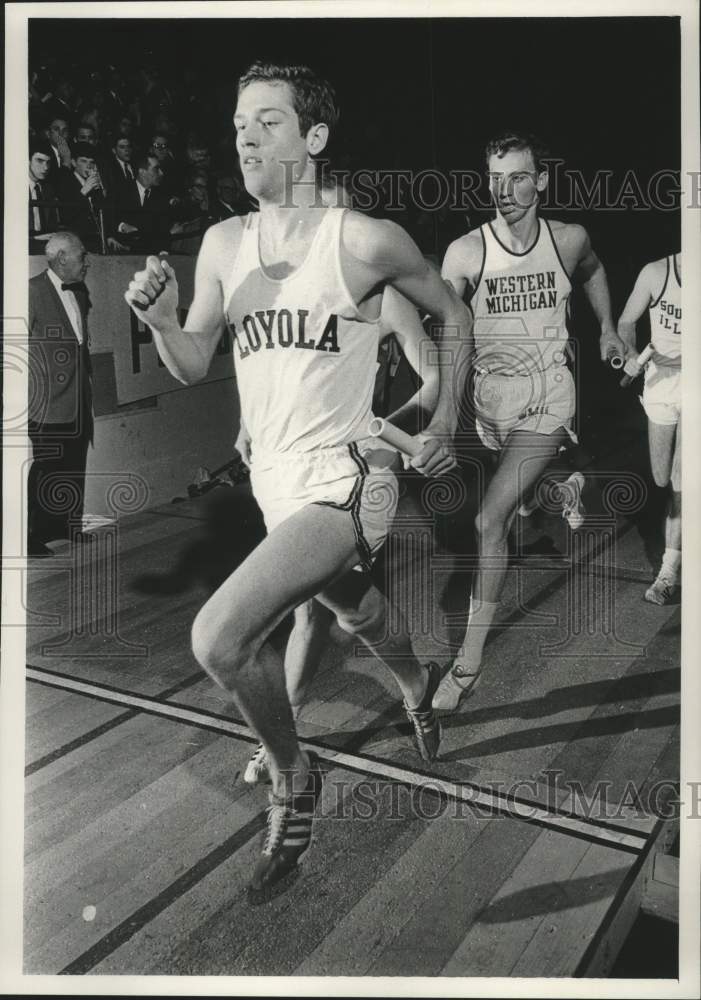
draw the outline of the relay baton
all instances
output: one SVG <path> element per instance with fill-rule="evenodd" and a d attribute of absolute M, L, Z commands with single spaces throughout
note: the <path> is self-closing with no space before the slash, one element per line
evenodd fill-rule
<path fill-rule="evenodd" d="M 623 367 L 625 362 L 623 357 L 614 350 L 608 354 L 607 359 L 609 363 L 614 370 L 619 370 Z"/>
<path fill-rule="evenodd" d="M 654 345 L 651 341 L 640 353 L 635 360 L 635 364 L 642 368 L 646 365 L 651 358 L 655 349 Z M 638 376 L 625 373 L 620 381 L 620 387 L 627 387 Z"/>
<path fill-rule="evenodd" d="M 374 417 L 368 427 L 369 434 L 395 449 L 413 458 L 419 455 L 423 449 L 424 445 L 414 437 L 410 435 L 379 417 Z"/>

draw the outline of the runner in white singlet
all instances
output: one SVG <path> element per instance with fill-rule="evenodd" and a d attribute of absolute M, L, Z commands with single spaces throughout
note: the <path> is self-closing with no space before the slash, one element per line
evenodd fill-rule
<path fill-rule="evenodd" d="M 317 193 L 314 158 L 323 151 L 338 114 L 332 89 L 305 67 L 256 64 L 240 79 L 234 122 L 246 190 L 259 202 L 258 217 L 231 218 L 207 230 L 196 266 L 195 296 L 183 329 L 177 321 L 177 279 L 169 262 L 151 256 L 131 282 L 125 298 L 151 328 L 161 357 L 172 374 L 187 384 L 205 376 L 220 337 L 224 312 L 235 331 L 235 351 L 242 410 L 252 438 L 253 484 L 271 533 L 203 606 L 192 631 L 193 653 L 205 670 L 233 695 L 268 757 L 272 788 L 267 835 L 249 887 L 252 901 L 269 899 L 274 884 L 291 870 L 310 843 L 313 812 L 322 786 L 318 760 L 302 752 L 297 739 L 281 659 L 268 639 L 275 626 L 293 609 L 314 595 L 335 613 L 341 627 L 361 638 L 396 676 L 422 757 L 430 761 L 437 753 L 441 732 L 430 704 L 441 674 L 436 663 L 425 667 L 414 657 L 407 630 L 398 636 L 386 629 L 387 601 L 365 573 L 351 572 L 359 560 L 367 561 L 386 530 L 394 501 L 393 478 L 382 455 L 368 455 L 367 434 L 377 350 L 380 307 L 385 286 L 391 285 L 421 310 L 435 317 L 462 372 L 461 353 L 471 351 L 471 317 L 462 303 L 425 261 L 410 237 L 395 224 L 324 206 Z M 455 378 L 441 378 L 439 401 L 412 466 L 425 475 L 440 475 L 456 465 L 450 444 L 457 418 Z"/>
<path fill-rule="evenodd" d="M 641 400 L 648 418 L 648 440 L 652 474 L 657 486 L 668 489 L 667 507 L 664 526 L 665 546 L 661 567 L 655 580 L 645 593 L 645 600 L 657 604 L 668 604 L 676 593 L 681 571 L 681 359 L 682 344 L 681 253 L 646 264 L 642 269 L 618 323 L 619 334 L 629 348 L 625 371 L 633 377 L 641 373 L 637 361 L 635 325 L 645 311 L 649 309 L 650 331 L 654 354 L 645 367 L 644 386 Z"/>
<path fill-rule="evenodd" d="M 417 309 L 390 285 L 384 291 L 377 333 L 379 337 L 381 352 L 388 339 L 397 344 L 420 383 L 416 392 L 393 412 L 380 414 L 392 424 L 410 433 L 434 412 L 438 399 L 440 384 L 439 368 L 429 362 L 434 350 L 433 342 L 425 333 Z M 294 612 L 294 623 L 285 649 L 284 666 L 287 690 L 294 718 L 300 714 L 307 689 L 320 663 L 334 616 L 315 598 L 298 605 Z M 244 772 L 244 781 L 255 784 L 269 779 L 269 768 L 265 748 L 260 744 L 254 752 Z M 321 184 L 321 199 L 328 207 L 352 207 L 352 199 L 343 185 L 330 178 Z M 236 446 L 249 469 L 252 464 L 251 435 L 242 417 Z"/>
<path fill-rule="evenodd" d="M 539 197 L 548 184 L 546 152 L 533 136 L 505 133 L 486 145 L 486 159 L 496 218 L 450 244 L 441 271 L 460 296 L 468 296 L 474 317 L 475 361 L 474 405 L 477 429 L 485 444 L 495 452 L 496 464 L 475 522 L 479 562 L 469 601 L 466 633 L 460 652 L 434 698 L 433 706 L 446 712 L 456 709 L 462 696 L 474 690 L 481 670 L 483 647 L 498 607 L 508 562 L 507 540 L 510 526 L 522 500 L 529 495 L 561 448 L 575 438 L 571 423 L 575 410 L 574 382 L 566 365 L 568 301 L 574 280 L 580 282 L 601 327 L 600 349 L 603 362 L 613 352 L 626 354 L 612 322 L 606 274 L 582 226 L 542 220 L 538 215 Z"/>

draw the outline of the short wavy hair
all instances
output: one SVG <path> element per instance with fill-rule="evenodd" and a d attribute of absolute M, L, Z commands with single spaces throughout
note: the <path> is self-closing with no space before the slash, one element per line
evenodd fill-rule
<path fill-rule="evenodd" d="M 320 123 L 326 124 L 331 136 L 337 125 L 340 116 L 335 91 L 329 82 L 320 77 L 310 68 L 304 65 L 278 64 L 257 61 L 250 66 L 238 80 L 237 95 L 253 82 L 286 83 L 291 87 L 294 108 L 298 116 L 301 134 L 305 136 L 311 127 Z"/>
<path fill-rule="evenodd" d="M 530 133 L 511 131 L 504 131 L 488 141 L 485 147 L 485 163 L 488 168 L 490 157 L 494 155 L 500 157 L 512 151 L 530 150 L 537 172 L 547 170 L 550 153 L 544 142 L 534 134 Z"/>

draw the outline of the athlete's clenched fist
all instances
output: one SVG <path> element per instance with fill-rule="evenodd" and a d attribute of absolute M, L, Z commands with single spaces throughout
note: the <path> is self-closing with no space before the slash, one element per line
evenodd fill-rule
<path fill-rule="evenodd" d="M 125 294 L 126 301 L 143 321 L 157 328 L 162 324 L 171 322 L 177 317 L 178 287 L 175 272 L 167 260 L 152 255 L 147 258 L 145 268 L 135 274 Z"/>

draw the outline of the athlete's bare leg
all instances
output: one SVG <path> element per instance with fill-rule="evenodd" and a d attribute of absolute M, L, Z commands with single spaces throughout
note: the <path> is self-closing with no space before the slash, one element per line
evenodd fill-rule
<path fill-rule="evenodd" d="M 559 429 L 550 436 L 530 431 L 515 431 L 508 438 L 486 492 L 475 521 L 478 549 L 478 568 L 472 594 L 477 602 L 497 602 L 500 597 L 508 563 L 507 542 L 508 532 L 516 510 L 523 496 L 528 494 L 557 454 L 560 446 L 568 438 L 564 429 Z"/>
<path fill-rule="evenodd" d="M 508 565 L 508 533 L 522 498 L 530 493 L 568 437 L 564 427 L 549 435 L 528 431 L 514 431 L 508 438 L 486 491 L 475 522 L 478 551 L 478 565 L 471 593 L 467 628 L 460 651 L 451 670 L 443 680 L 433 702 L 434 707 L 446 711 L 456 709 L 463 692 L 473 689 L 481 668 L 482 651 L 499 602 Z"/>
<path fill-rule="evenodd" d="M 295 610 L 295 622 L 285 655 L 285 678 L 294 720 L 299 713 L 306 689 L 318 667 L 330 626 L 335 617 L 342 629 L 360 640 L 394 676 L 404 696 L 405 709 L 414 711 L 412 718 L 419 751 L 425 759 L 433 759 L 440 740 L 440 727 L 435 724 L 430 702 L 441 675 L 437 664 L 424 668 L 415 657 L 405 619 L 396 606 L 392 608 L 392 631 L 388 630 L 389 601 L 373 583 L 370 574 L 350 571 L 328 585 L 312 600 L 306 601 Z M 270 778 L 268 754 L 259 747 L 252 756 L 245 770 L 244 779 L 248 784 L 257 784 Z M 417 726 L 417 709 L 419 716 L 429 714 L 424 727 Z"/>
<path fill-rule="evenodd" d="M 351 521 L 344 513 L 329 507 L 310 505 L 290 517 L 270 533 L 203 606 L 194 623 L 192 632 L 193 652 L 198 661 L 216 682 L 233 694 L 246 720 L 262 741 L 268 753 L 274 794 L 286 798 L 306 783 L 307 762 L 298 745 L 286 687 L 282 660 L 267 639 L 271 632 L 284 616 L 358 561 Z"/>
<path fill-rule="evenodd" d="M 681 425 L 655 423 L 648 420 L 648 437 L 651 468 L 656 485 L 668 489 L 668 494 L 664 529 L 665 547 L 661 568 L 655 581 L 645 593 L 645 599 L 652 603 L 663 604 L 668 603 L 678 582 L 681 566 Z"/>
<path fill-rule="evenodd" d="M 305 698 L 306 691 L 317 670 L 328 640 L 329 630 L 333 620 L 333 615 L 317 601 L 312 599 L 298 606 L 294 613 L 294 625 L 289 637 L 284 657 L 284 668 L 287 691 L 294 718 L 298 715 Z"/>
<path fill-rule="evenodd" d="M 311 504 L 287 519 L 272 532 L 214 594 L 199 613 L 193 627 L 193 652 L 204 669 L 223 687 L 232 692 L 246 720 L 267 750 L 274 795 L 285 799 L 306 785 L 308 764 L 297 742 L 282 661 L 267 639 L 273 629 L 290 610 L 326 588 L 332 596 L 347 592 L 349 605 L 340 623 L 374 649 L 383 648 L 385 601 L 367 593 L 374 590 L 359 572 L 348 573 L 358 561 L 352 522 L 346 513 L 327 506 Z M 415 659 L 407 636 L 404 641 L 392 640 L 392 651 L 402 650 L 403 660 L 387 660 L 409 707 L 419 706 L 426 690 L 427 670 Z M 330 588 L 346 573 L 350 583 Z"/>
<path fill-rule="evenodd" d="M 317 596 L 317 600 L 334 613 L 340 627 L 350 634 L 357 636 L 393 674 L 402 691 L 406 702 L 411 708 L 420 705 L 426 690 L 426 671 L 415 657 L 410 640 L 406 621 L 397 607 L 392 608 L 393 625 L 400 625 L 399 629 L 388 630 L 389 603 L 384 594 L 376 587 L 368 573 L 352 572 L 326 586 Z"/>

